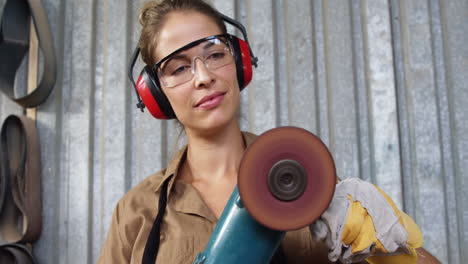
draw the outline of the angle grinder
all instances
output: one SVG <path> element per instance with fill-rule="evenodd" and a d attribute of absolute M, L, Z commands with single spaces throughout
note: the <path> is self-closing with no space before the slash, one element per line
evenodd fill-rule
<path fill-rule="evenodd" d="M 252 263 L 265 264 L 269 262 L 287 231 L 300 229 L 311 224 L 326 210 L 333 196 L 336 182 L 336 172 L 332 156 L 325 145 L 319 138 L 306 130 L 295 127 L 280 127 L 268 131 L 259 136 L 246 150 L 240 163 L 238 179 L 238 185 L 234 190 L 216 226 L 204 251 L 199 253 L 194 263 L 198 264 L 219 263 Z"/>

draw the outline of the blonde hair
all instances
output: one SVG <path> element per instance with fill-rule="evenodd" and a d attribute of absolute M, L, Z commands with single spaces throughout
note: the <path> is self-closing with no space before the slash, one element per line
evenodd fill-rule
<path fill-rule="evenodd" d="M 156 62 L 155 53 L 158 35 L 165 22 L 168 15 L 172 12 L 182 12 L 191 11 L 198 12 L 211 18 L 219 27 L 223 34 L 227 32 L 225 24 L 217 11 L 210 5 L 202 0 L 159 0 L 146 2 L 141 9 L 139 13 L 139 21 L 142 26 L 139 42 L 139 47 L 143 61 L 148 65 L 154 65 Z"/>

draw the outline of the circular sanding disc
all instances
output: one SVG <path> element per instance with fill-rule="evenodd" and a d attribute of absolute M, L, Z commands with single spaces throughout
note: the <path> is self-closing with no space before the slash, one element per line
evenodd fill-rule
<path fill-rule="evenodd" d="M 247 149 L 241 161 L 239 170 L 238 187 L 241 199 L 247 210 L 257 222 L 272 229 L 284 231 L 300 229 L 312 223 L 327 209 L 334 192 L 336 181 L 336 174 L 333 159 L 327 148 L 318 137 L 303 129 L 295 127 L 283 127 L 270 130 L 259 136 Z M 269 183 L 270 173 L 275 164 L 280 164 L 286 160 L 288 164 L 297 163 L 306 179 L 301 181 L 306 186 L 301 191 L 299 196 L 295 195 L 290 199 L 280 199 Z"/>

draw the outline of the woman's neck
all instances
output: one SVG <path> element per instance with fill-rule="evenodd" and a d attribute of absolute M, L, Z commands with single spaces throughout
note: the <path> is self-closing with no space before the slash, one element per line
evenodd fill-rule
<path fill-rule="evenodd" d="M 245 148 L 243 138 L 237 121 L 223 129 L 209 135 L 201 135 L 187 131 L 188 145 L 187 157 L 184 166 L 184 180 L 191 182 L 195 182 L 199 181 L 215 183 L 220 180 L 237 181 L 237 170 Z"/>

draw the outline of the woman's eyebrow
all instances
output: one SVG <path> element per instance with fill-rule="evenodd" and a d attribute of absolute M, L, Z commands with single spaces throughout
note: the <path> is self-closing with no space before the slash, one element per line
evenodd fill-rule
<path fill-rule="evenodd" d="M 188 59 L 188 55 L 184 54 L 179 54 L 175 55 L 173 57 L 169 58 L 168 62 L 172 60 L 179 59 Z"/>
<path fill-rule="evenodd" d="M 203 48 L 203 49 L 207 49 L 214 45 L 215 45 L 215 43 L 210 41 L 204 45 Z"/>

